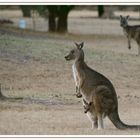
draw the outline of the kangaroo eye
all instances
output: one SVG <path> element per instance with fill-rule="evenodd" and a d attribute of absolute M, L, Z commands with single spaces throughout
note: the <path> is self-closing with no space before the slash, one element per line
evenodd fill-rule
<path fill-rule="evenodd" d="M 75 51 L 73 50 L 71 51 L 72 55 Z"/>

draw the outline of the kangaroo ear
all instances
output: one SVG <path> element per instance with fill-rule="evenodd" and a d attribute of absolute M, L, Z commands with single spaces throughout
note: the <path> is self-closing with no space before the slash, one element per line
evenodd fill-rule
<path fill-rule="evenodd" d="M 80 46 L 78 43 L 77 43 L 75 43 L 75 44 L 77 48 L 78 50 Z"/>
<path fill-rule="evenodd" d="M 82 49 L 84 45 L 84 42 L 83 42 L 79 44 L 77 43 L 75 43 L 75 44 L 77 48 L 78 49 Z"/>
<path fill-rule="evenodd" d="M 91 106 L 93 102 L 90 102 L 89 105 Z"/>
<path fill-rule="evenodd" d="M 82 49 L 84 45 L 84 43 L 83 41 L 80 45 L 80 49 Z"/>
<path fill-rule="evenodd" d="M 127 14 L 126 19 L 129 19 L 129 15 L 128 16 Z"/>

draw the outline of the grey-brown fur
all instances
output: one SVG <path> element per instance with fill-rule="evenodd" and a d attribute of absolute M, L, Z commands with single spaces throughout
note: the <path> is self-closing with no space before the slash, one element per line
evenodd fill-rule
<path fill-rule="evenodd" d="M 138 55 L 140 55 L 140 25 L 134 25 L 132 26 L 128 25 L 128 20 L 129 16 L 124 17 L 120 15 L 120 26 L 122 27 L 125 34 L 128 40 L 128 48 L 131 49 L 131 39 L 133 39 L 137 42 L 138 46 Z"/>
<path fill-rule="evenodd" d="M 114 88 L 111 82 L 106 77 L 92 69 L 85 63 L 84 58 L 84 54 L 83 49 L 84 43 L 78 44 L 76 42 L 76 48 L 72 49 L 66 57 L 65 55 L 65 58 L 67 61 L 72 60 L 74 60 L 73 68 L 74 74 L 73 72 L 74 76 L 75 82 L 78 87 L 79 88 L 83 98 L 87 103 L 93 102 L 92 107 L 93 114 L 96 118 L 97 116 L 98 129 L 102 129 L 104 127 L 103 124 L 103 120 L 104 116 L 108 116 L 109 118 L 115 126 L 119 129 L 139 129 L 140 127 L 140 126 L 132 125 L 127 125 L 123 123 L 120 119 L 118 112 L 118 102 L 116 93 Z"/>

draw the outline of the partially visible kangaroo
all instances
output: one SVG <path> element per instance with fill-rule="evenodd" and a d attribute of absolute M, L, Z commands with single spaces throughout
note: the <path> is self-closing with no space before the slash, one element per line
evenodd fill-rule
<path fill-rule="evenodd" d="M 92 111 L 92 106 L 93 102 L 89 102 L 89 103 L 84 100 L 86 99 L 83 99 L 83 101 L 84 113 L 87 113 L 88 111 Z"/>
<path fill-rule="evenodd" d="M 118 112 L 118 105 L 117 96 L 114 88 L 112 84 L 106 77 L 92 69 L 84 62 L 84 55 L 83 48 L 84 44 L 83 42 L 79 44 L 75 42 L 76 48 L 72 49 L 66 57 L 65 55 L 65 58 L 67 61 L 74 60 L 74 63 L 72 67 L 73 71 L 74 79 L 76 84 L 80 90 L 81 93 L 85 101 L 89 103 L 92 102 L 93 102 L 92 107 L 93 108 L 92 111 L 94 111 L 95 117 L 97 116 L 98 129 L 103 129 L 103 120 L 104 116 L 108 116 L 109 118 L 115 126 L 119 129 L 140 129 L 140 126 L 138 125 L 128 125 L 122 122 L 120 119 Z"/>
<path fill-rule="evenodd" d="M 97 117 L 95 113 L 94 105 L 93 102 L 87 103 L 89 102 L 84 101 L 86 100 L 84 98 L 83 101 L 84 113 L 86 113 L 88 117 L 92 124 L 92 130 L 94 128 L 98 128 Z"/>
<path fill-rule="evenodd" d="M 128 48 L 131 49 L 131 38 L 135 40 L 137 42 L 138 46 L 138 55 L 140 55 L 140 25 L 135 25 L 131 26 L 127 24 L 129 23 L 127 22 L 129 18 L 129 16 L 123 17 L 121 14 L 120 17 L 120 26 L 122 27 L 125 34 L 128 40 Z"/>

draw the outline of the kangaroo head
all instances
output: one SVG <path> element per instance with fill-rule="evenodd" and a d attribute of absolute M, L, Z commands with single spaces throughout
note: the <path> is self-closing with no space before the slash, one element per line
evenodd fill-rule
<path fill-rule="evenodd" d="M 120 25 L 121 27 L 125 27 L 129 25 L 128 24 L 129 14 L 128 16 L 124 16 L 120 15 Z"/>
<path fill-rule="evenodd" d="M 84 57 L 84 53 L 82 49 L 84 45 L 84 42 L 83 42 L 79 44 L 77 43 L 75 43 L 76 47 L 70 51 L 68 55 L 66 56 L 65 57 L 65 58 L 67 61 L 72 60 L 76 60 L 81 58 L 82 60 Z"/>
<path fill-rule="evenodd" d="M 87 113 L 89 111 L 92 104 L 92 102 L 88 103 L 84 100 L 86 99 L 83 99 L 83 106 L 85 110 L 84 113 Z"/>

